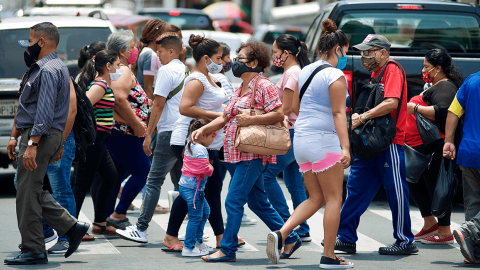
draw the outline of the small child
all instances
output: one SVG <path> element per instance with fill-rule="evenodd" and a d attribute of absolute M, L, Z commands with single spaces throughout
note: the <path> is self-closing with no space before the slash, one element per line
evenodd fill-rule
<path fill-rule="evenodd" d="M 204 227 L 210 213 L 210 208 L 204 196 L 204 190 L 207 179 L 205 179 L 213 174 L 213 167 L 210 163 L 207 148 L 212 142 L 216 132 L 199 138 L 197 143 L 193 144 L 190 140 L 191 133 L 196 130 L 208 124 L 210 120 L 203 118 L 191 120 L 186 140 L 188 141 L 185 148 L 182 171 L 182 175 L 179 182 L 179 192 L 181 197 L 187 202 L 189 221 L 187 226 L 183 249 L 182 250 L 182 256 L 203 256 L 214 250 L 203 243 L 203 235 Z"/>

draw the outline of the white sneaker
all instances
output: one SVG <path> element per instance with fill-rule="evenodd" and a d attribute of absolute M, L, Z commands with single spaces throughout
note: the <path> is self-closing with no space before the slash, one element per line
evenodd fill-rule
<path fill-rule="evenodd" d="M 183 235 L 179 235 L 178 238 L 180 241 L 184 241 L 185 239 L 185 234 L 181 234 Z M 209 235 L 204 233 L 203 236 L 203 240 L 205 240 L 209 238 Z"/>
<path fill-rule="evenodd" d="M 207 255 L 210 253 L 207 251 L 203 251 L 199 249 L 196 247 L 195 246 L 193 250 L 189 250 L 188 248 L 184 247 L 182 250 L 182 256 L 191 257 L 193 257 Z"/>
<path fill-rule="evenodd" d="M 172 208 L 172 207 L 174 200 L 178 197 L 179 193 L 180 192 L 176 191 L 170 190 L 172 191 L 168 191 L 168 195 L 169 209 L 170 211 Z"/>
<path fill-rule="evenodd" d="M 124 230 L 117 229 L 116 232 L 117 235 L 126 240 L 127 240 L 139 243 L 147 243 L 148 241 L 146 235 L 146 229 L 145 231 L 141 231 L 135 226 L 137 225 L 131 225 L 133 226 L 129 226 Z"/>
<path fill-rule="evenodd" d="M 215 250 L 213 248 L 208 246 L 204 243 L 200 244 L 197 242 L 196 241 L 195 247 L 201 250 L 202 251 L 206 251 L 211 252 Z"/>
<path fill-rule="evenodd" d="M 257 224 L 257 220 L 249 217 L 245 214 L 243 214 L 242 218 L 241 225 L 255 225 Z"/>

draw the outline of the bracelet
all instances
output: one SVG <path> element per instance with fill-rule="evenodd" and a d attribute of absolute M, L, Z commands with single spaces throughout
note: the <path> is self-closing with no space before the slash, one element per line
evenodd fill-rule
<path fill-rule="evenodd" d="M 366 112 L 364 112 L 363 116 L 364 116 L 366 121 L 370 120 L 366 117 Z"/>
<path fill-rule="evenodd" d="M 361 123 L 364 124 L 366 123 L 361 120 L 361 116 L 358 117 L 358 118 Z"/>
<path fill-rule="evenodd" d="M 414 111 L 417 111 L 419 106 L 421 105 L 417 104 L 414 108 Z"/>
<path fill-rule="evenodd" d="M 15 137 L 10 137 L 10 140 L 14 140 L 17 141 L 19 140 Z"/>

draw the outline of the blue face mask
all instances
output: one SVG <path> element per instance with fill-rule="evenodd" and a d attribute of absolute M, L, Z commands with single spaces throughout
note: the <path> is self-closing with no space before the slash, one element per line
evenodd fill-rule
<path fill-rule="evenodd" d="M 339 57 L 338 54 L 336 54 L 338 59 L 338 63 L 336 68 L 341 69 L 339 70 L 343 70 L 346 66 L 347 62 L 347 57 L 343 52 L 342 48 L 340 47 L 339 47 L 342 54 L 342 57 Z"/>

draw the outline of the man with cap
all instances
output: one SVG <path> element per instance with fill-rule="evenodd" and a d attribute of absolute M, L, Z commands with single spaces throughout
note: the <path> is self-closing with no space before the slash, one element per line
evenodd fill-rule
<path fill-rule="evenodd" d="M 396 135 L 390 147 L 375 158 L 364 160 L 356 158 L 350 170 L 349 180 L 347 186 L 348 194 L 342 210 L 335 249 L 351 253 L 356 253 L 356 243 L 358 239 L 356 231 L 361 216 L 367 209 L 379 189 L 383 185 L 385 189 L 392 214 L 392 219 L 396 241 L 391 246 L 379 248 L 379 254 L 402 255 L 417 253 L 418 249 L 414 241 L 409 213 L 409 197 L 406 177 L 404 153 L 406 120 L 407 114 L 407 100 L 406 79 L 403 75 L 402 71 L 396 64 L 387 64 L 394 61 L 388 57 L 391 44 L 383 35 L 368 35 L 362 43 L 352 47 L 362 53 L 361 63 L 364 68 L 372 72 L 372 78 L 376 78 L 386 64 L 384 73 L 380 81 L 384 94 L 384 100 L 377 106 L 362 114 L 352 114 L 352 124 L 353 128 L 359 127 L 368 121 L 390 113 L 396 121 Z M 401 110 L 397 119 L 395 119 L 398 106 Z M 403 98 L 401 99 L 402 89 L 404 85 Z"/>
<path fill-rule="evenodd" d="M 56 50 L 59 40 L 59 33 L 57 27 L 51 23 L 45 22 L 31 27 L 29 40 L 18 41 L 21 46 L 27 48 L 24 54 L 24 62 L 29 69 L 23 78 L 20 88 L 21 93 L 15 119 L 15 128 L 12 132 L 12 137 L 17 138 L 21 135 L 19 146 L 17 184 L 16 208 L 18 225 L 22 239 L 21 248 L 21 254 L 11 259 L 4 259 L 6 264 L 18 265 L 47 263 L 42 222 L 44 220 L 61 235 L 67 236 L 69 246 L 65 254 L 65 258 L 69 257 L 78 247 L 89 226 L 83 222 L 79 222 L 65 209 L 58 204 L 49 192 L 42 190 L 44 177 L 48 166 L 55 158 L 62 149 L 64 142 L 62 133 L 65 129 L 69 110 L 70 92 L 69 70 L 58 57 Z M 15 153 L 8 154 L 17 157 Z"/>

